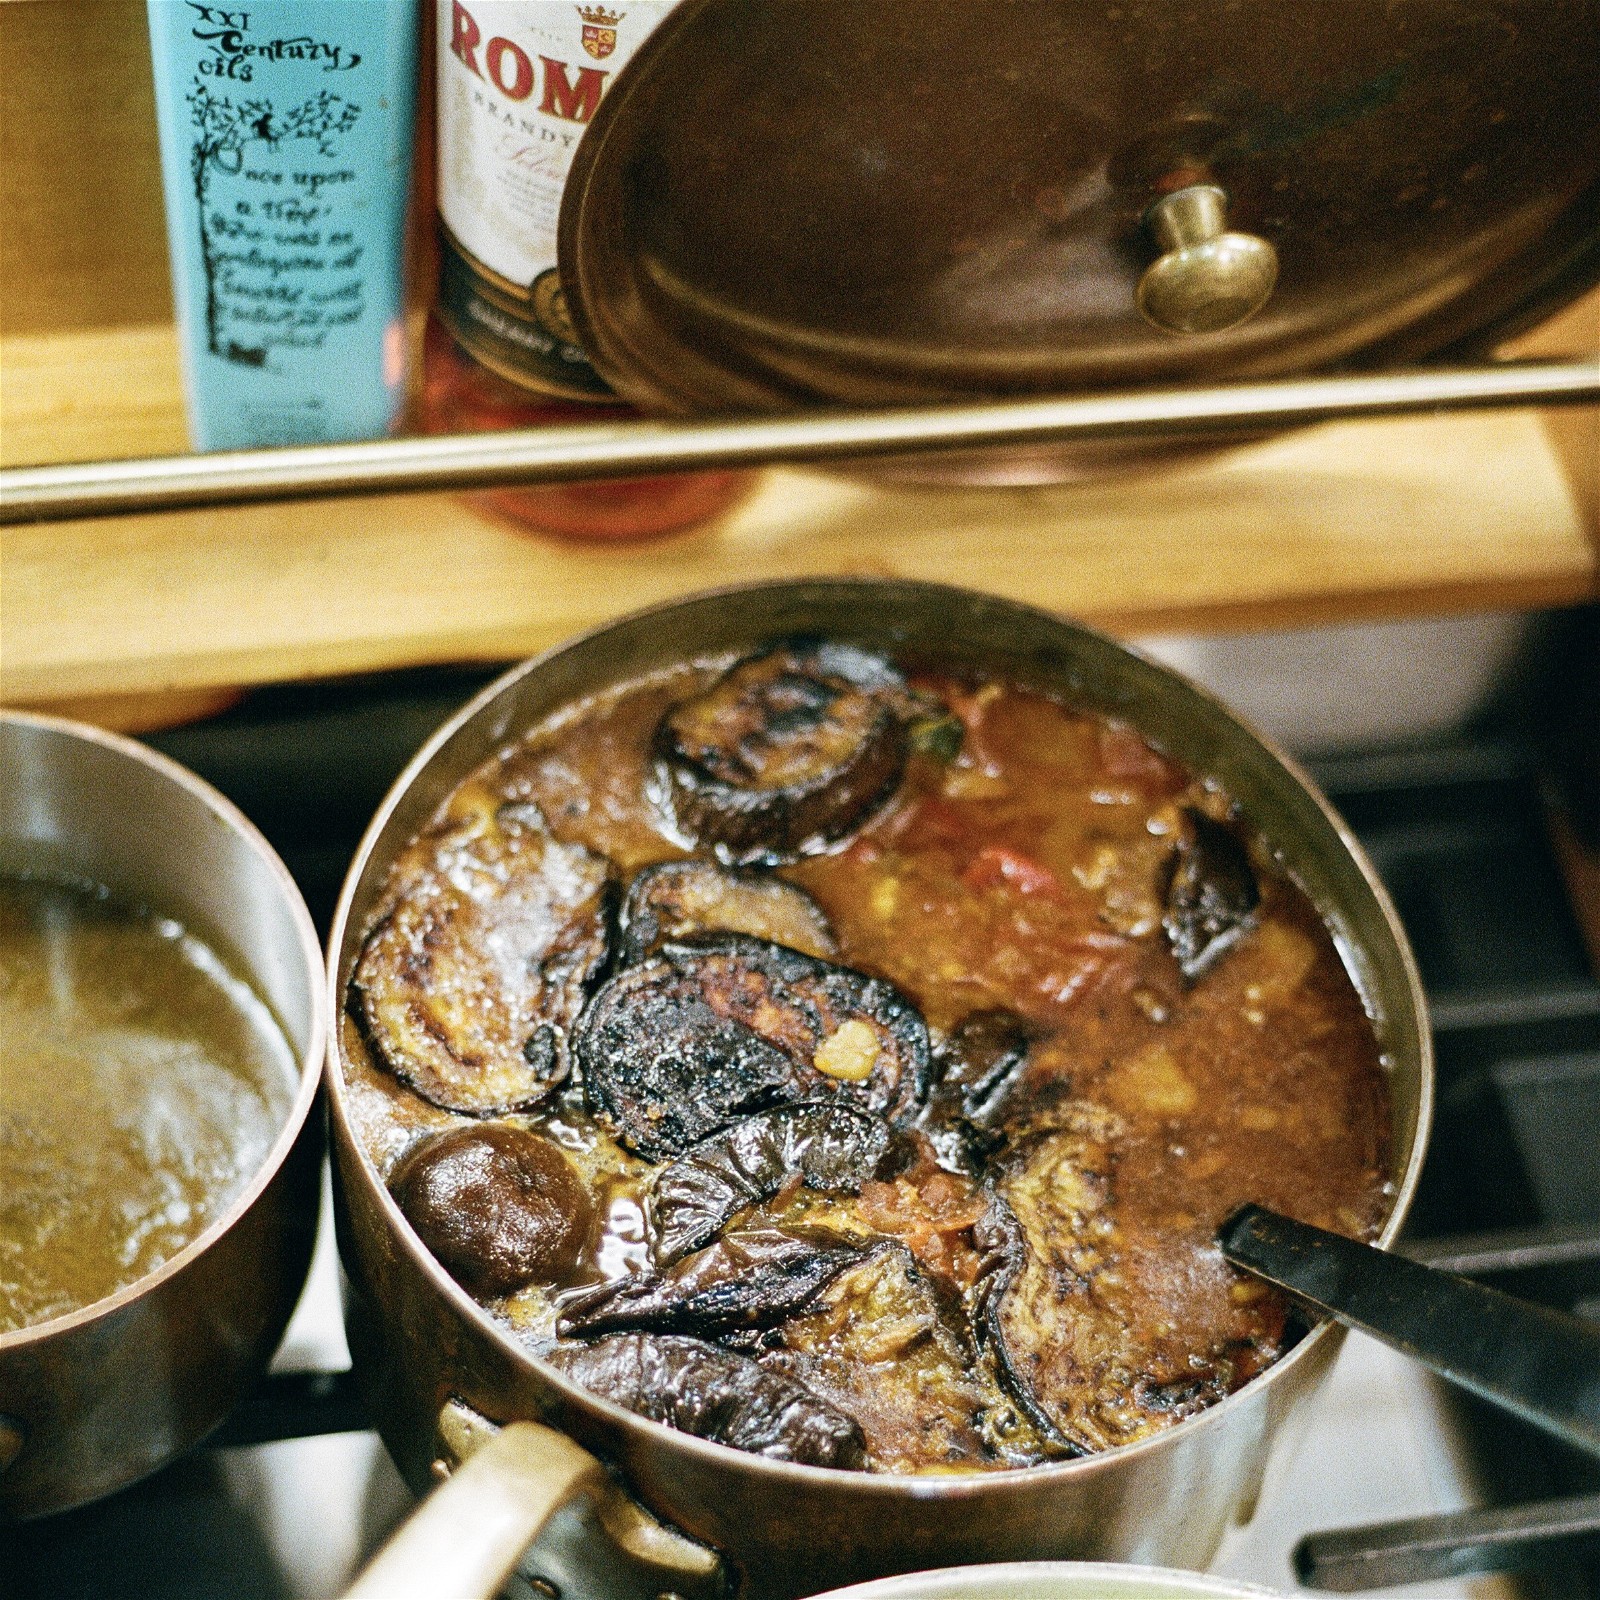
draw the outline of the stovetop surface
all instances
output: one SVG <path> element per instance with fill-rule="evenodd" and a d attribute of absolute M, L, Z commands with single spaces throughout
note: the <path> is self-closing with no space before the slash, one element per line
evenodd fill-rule
<path fill-rule="evenodd" d="M 1364 842 L 1395 898 L 1424 972 L 1438 1045 L 1439 1093 L 1435 1135 L 1407 1237 L 1428 1239 L 1529 1225 L 1600 1222 L 1600 995 L 1548 838 L 1542 754 L 1525 731 L 1501 726 L 1440 743 L 1312 763 L 1314 772 Z M 412 1502 L 345 1382 L 266 1387 L 216 1441 L 109 1501 L 0 1535 L 0 1594 L 22 1600 L 118 1596 L 316 1600 L 338 1592 Z M 1217 1570 L 1295 1593 L 1291 1554 L 1301 1535 L 1317 1530 L 1600 1488 L 1600 1470 L 1443 1387 L 1372 1341 L 1352 1335 L 1291 1449 L 1280 1449 L 1255 1519 L 1226 1543 Z M 394 777 L 421 743 L 488 676 L 444 672 L 259 693 L 224 718 L 150 739 L 230 795 L 283 853 L 324 932 L 358 838 Z M 338 1371 L 347 1364 L 327 1210 L 310 1281 L 274 1372 Z M 1600 1562 L 1566 1555 L 1539 1574 L 1462 1578 L 1370 1593 L 1413 1596 L 1600 1597 Z M 1504 1276 L 1499 1286 L 1600 1317 L 1600 1267 L 1593 1263 Z M 300 1433 L 263 1444 L 228 1441 Z"/>

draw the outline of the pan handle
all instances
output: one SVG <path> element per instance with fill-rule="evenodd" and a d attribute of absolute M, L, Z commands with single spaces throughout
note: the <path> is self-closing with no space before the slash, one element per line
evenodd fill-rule
<path fill-rule="evenodd" d="M 1252 1205 L 1244 1207 L 1224 1224 L 1217 1238 L 1224 1257 L 1313 1307 L 1384 1341 L 1442 1376 L 1582 1450 L 1600 1455 L 1600 1327 Z"/>
<path fill-rule="evenodd" d="M 519 1421 L 497 1427 L 457 1400 L 441 1414 L 440 1433 L 448 1451 L 463 1458 L 441 1485 L 429 1495 L 356 1578 L 343 1600 L 436 1600 L 442 1595 L 493 1600 L 536 1539 L 542 1539 L 536 1561 L 539 1592 L 614 1600 L 655 1600 L 665 1592 L 691 1600 L 714 1600 L 726 1590 L 724 1569 L 718 1554 L 659 1522 L 623 1492 L 602 1463 L 563 1433 L 539 1423 Z"/>
<path fill-rule="evenodd" d="M 564 1436 L 539 1424 L 516 1422 L 505 1427 L 450 1475 L 388 1541 L 347 1591 L 346 1600 L 429 1600 L 442 1594 L 493 1597 L 505 1583 L 525 1550 L 559 1508 L 606 1477 L 601 1463 Z"/>

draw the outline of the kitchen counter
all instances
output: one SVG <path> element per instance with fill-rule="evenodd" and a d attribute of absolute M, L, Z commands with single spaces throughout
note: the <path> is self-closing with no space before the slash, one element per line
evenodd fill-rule
<path fill-rule="evenodd" d="M 908 488 L 813 472 L 769 470 L 743 504 L 701 529 L 643 545 L 566 544 L 512 529 L 453 495 L 432 493 L 131 516 L 7 528 L 0 602 L 0 697 L 130 725 L 163 720 L 148 697 L 179 695 L 192 707 L 243 686 L 440 663 L 509 661 L 640 606 L 728 582 L 829 573 L 892 574 L 976 586 L 1076 615 L 1117 634 L 1280 627 L 1319 621 L 1572 605 L 1600 596 L 1600 559 L 1585 463 L 1600 456 L 1598 414 L 1507 411 L 1324 425 L 1133 475 L 1042 488 Z M 175 344 L 167 325 L 58 331 L 0 342 L 0 464 L 15 465 L 165 453 L 185 448 Z M 1545 355 L 1582 351 L 1600 302 L 1594 295 L 1524 348 Z"/>

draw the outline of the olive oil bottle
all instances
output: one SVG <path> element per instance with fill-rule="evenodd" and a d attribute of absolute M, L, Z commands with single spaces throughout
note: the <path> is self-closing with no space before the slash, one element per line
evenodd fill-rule
<path fill-rule="evenodd" d="M 406 403 L 407 351 L 403 317 L 406 219 L 415 107 L 417 8 L 406 0 L 271 0 L 219 5 L 190 0 L 148 0 L 170 252 L 192 441 L 201 450 L 378 437 L 394 428 Z"/>

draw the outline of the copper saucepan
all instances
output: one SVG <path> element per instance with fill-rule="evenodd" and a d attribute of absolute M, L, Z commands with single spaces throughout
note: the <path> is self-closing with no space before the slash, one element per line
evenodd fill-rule
<path fill-rule="evenodd" d="M 261 1166 L 209 1227 L 159 1267 L 118 1292 L 81 1309 L 0 1335 L 0 1522 L 66 1510 L 120 1488 L 165 1464 L 211 1431 L 263 1374 L 293 1310 L 308 1269 L 317 1216 L 323 1137 L 317 1101 L 326 1030 L 320 949 L 312 921 L 294 881 L 264 838 L 227 800 L 193 774 L 138 742 L 62 719 L 0 711 L 0 871 L 93 881 L 179 921 L 210 944 L 271 1009 L 291 1045 L 297 1069 L 283 1120 Z"/>
<path fill-rule="evenodd" d="M 1251 1515 L 1275 1435 L 1332 1362 L 1342 1330 L 1325 1323 L 1236 1395 L 1154 1437 L 1086 1459 L 969 1476 L 899 1477 L 811 1468 L 749 1455 L 649 1422 L 577 1387 L 534 1356 L 461 1289 L 418 1241 L 358 1144 L 345 1097 L 341 1030 L 333 1029 L 328 1068 L 337 1224 L 349 1285 L 347 1322 L 356 1369 L 385 1441 L 407 1479 L 419 1491 L 470 1456 L 436 1500 L 464 1516 L 440 1548 L 442 1567 L 428 1572 L 418 1543 L 366 1577 L 358 1593 L 490 1593 L 537 1530 L 544 1528 L 533 1569 L 565 1593 L 714 1595 L 731 1574 L 745 1597 L 793 1597 L 884 1574 L 977 1562 L 1081 1558 L 1204 1567 L 1229 1524 Z M 1418 1180 L 1431 1109 L 1433 1062 L 1420 981 L 1392 906 L 1352 835 L 1298 769 L 1202 690 L 1122 645 L 1037 609 L 961 590 L 903 581 L 831 580 L 766 584 L 692 597 L 614 623 L 517 668 L 479 695 L 429 742 L 398 780 L 363 841 L 345 885 L 331 935 L 328 981 L 339 1008 L 389 866 L 452 789 L 493 752 L 572 699 L 669 663 L 751 648 L 775 636 L 808 631 L 1008 676 L 1131 721 L 1167 752 L 1224 785 L 1319 908 L 1375 1023 L 1391 1078 L 1393 1200 L 1378 1243 L 1393 1243 Z M 606 1465 L 665 1527 L 620 1492 Z"/>

